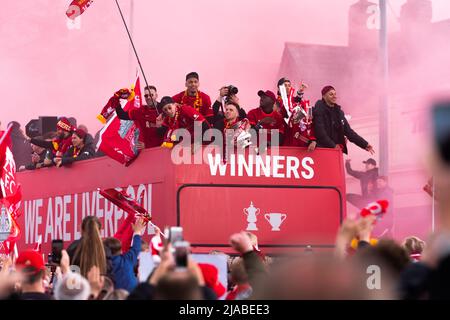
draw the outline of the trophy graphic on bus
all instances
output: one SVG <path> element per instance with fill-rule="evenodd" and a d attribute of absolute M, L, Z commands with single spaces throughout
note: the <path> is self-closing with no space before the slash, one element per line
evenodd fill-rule
<path fill-rule="evenodd" d="M 271 232 L 272 231 L 280 231 L 280 227 L 282 223 L 283 223 L 287 216 L 286 214 L 280 213 L 268 213 L 264 215 L 264 218 L 268 221 L 272 228 Z"/>
<path fill-rule="evenodd" d="M 249 231 L 257 231 L 258 229 L 256 225 L 257 220 L 257 216 L 260 212 L 260 210 L 259 208 L 255 208 L 252 201 L 249 207 L 248 208 L 244 208 L 243 211 L 247 218 L 248 225 L 246 230 Z"/>

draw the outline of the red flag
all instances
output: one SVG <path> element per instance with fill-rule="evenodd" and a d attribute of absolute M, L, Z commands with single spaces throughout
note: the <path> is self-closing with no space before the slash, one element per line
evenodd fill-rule
<path fill-rule="evenodd" d="M 371 215 L 373 215 L 376 217 L 376 221 L 374 223 L 379 220 L 386 214 L 389 203 L 387 200 L 378 200 L 378 201 L 370 203 L 364 208 L 361 210 L 360 215 L 363 217 Z"/>
<path fill-rule="evenodd" d="M 98 149 L 104 152 L 108 156 L 117 161 L 127 166 L 131 164 L 134 159 L 138 156 L 139 152 L 137 148 L 137 143 L 139 139 L 140 131 L 132 120 L 120 120 L 115 113 L 110 118 L 105 126 L 101 131 L 99 141 L 97 145 Z M 124 108 L 123 108 L 126 112 L 134 108 L 141 108 L 141 101 L 140 81 L 138 77 L 134 86 L 131 90 L 131 95 L 133 98 L 128 100 Z"/>
<path fill-rule="evenodd" d="M 67 17 L 73 20 L 85 12 L 93 2 L 93 0 L 73 0 L 66 12 Z"/>
<path fill-rule="evenodd" d="M 10 132 L 10 128 L 5 132 L 0 132 L 0 243 L 1 241 L 0 251 L 9 254 L 14 246 L 15 241 L 19 238 L 20 232 L 20 227 L 16 221 L 18 217 L 18 212 L 21 202 L 21 186 L 16 181 L 16 165 L 11 151 L 9 147 L 10 143 L 9 132 Z"/>
<path fill-rule="evenodd" d="M 125 253 L 131 246 L 132 239 L 133 233 L 132 224 L 135 223 L 137 217 L 141 217 L 144 218 L 145 222 L 149 222 L 151 219 L 151 214 L 130 196 L 124 191 L 119 191 L 113 188 L 111 189 L 100 190 L 99 193 L 104 197 L 128 213 L 128 216 L 118 229 L 114 236 L 116 238 L 120 240 L 122 244 L 122 248 Z M 142 204 L 142 197 L 140 201 Z"/>

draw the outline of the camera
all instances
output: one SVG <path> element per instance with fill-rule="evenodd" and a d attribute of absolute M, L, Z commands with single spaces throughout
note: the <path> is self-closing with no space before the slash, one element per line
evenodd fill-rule
<path fill-rule="evenodd" d="M 229 101 L 229 100 L 232 95 L 236 95 L 239 91 L 238 88 L 232 85 L 230 85 L 226 87 L 228 90 L 228 94 L 226 96 L 226 100 Z"/>
<path fill-rule="evenodd" d="M 238 88 L 232 85 L 230 85 L 226 88 L 228 89 L 228 94 L 227 96 L 235 95 L 238 94 L 239 90 L 238 92 Z"/>

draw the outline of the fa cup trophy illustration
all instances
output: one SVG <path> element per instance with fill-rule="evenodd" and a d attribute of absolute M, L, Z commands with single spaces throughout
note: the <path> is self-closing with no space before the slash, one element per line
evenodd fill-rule
<path fill-rule="evenodd" d="M 256 225 L 257 217 L 257 216 L 260 212 L 260 209 L 254 207 L 253 202 L 251 202 L 250 206 L 247 208 L 243 209 L 244 214 L 247 215 L 247 219 L 248 225 L 246 230 L 249 231 L 257 231 L 258 229 Z"/>

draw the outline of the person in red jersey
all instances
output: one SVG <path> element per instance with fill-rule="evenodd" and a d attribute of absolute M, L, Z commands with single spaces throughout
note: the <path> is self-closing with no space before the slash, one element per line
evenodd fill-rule
<path fill-rule="evenodd" d="M 148 105 L 143 105 L 139 108 L 133 108 L 127 111 L 124 111 L 120 104 L 118 96 L 113 104 L 115 108 L 118 118 L 122 120 L 133 120 L 139 129 L 141 135 L 139 148 L 150 148 L 160 146 L 162 142 L 162 138 L 158 135 L 157 128 L 161 126 L 162 121 L 161 117 L 158 118 L 159 114 L 155 106 L 150 104 Z M 146 87 L 145 90 L 145 94 L 148 95 L 150 94 L 150 90 Z"/>
<path fill-rule="evenodd" d="M 191 143 L 194 139 L 194 128 L 195 122 L 200 122 L 202 129 L 202 135 L 206 130 L 210 128 L 208 123 L 203 115 L 190 106 L 177 103 L 170 97 L 167 96 L 162 98 L 159 107 L 165 116 L 161 128 L 158 129 L 159 135 L 164 137 L 163 146 L 170 147 L 178 140 L 178 138 L 176 130 L 184 128 L 188 130 L 191 136 Z"/>
<path fill-rule="evenodd" d="M 282 116 L 279 112 L 274 109 L 276 102 L 276 98 L 275 94 L 271 91 L 268 90 L 266 91 L 261 90 L 257 92 L 260 99 L 260 107 L 250 110 L 247 117 L 253 129 L 255 129 L 258 133 L 260 129 L 265 129 L 268 131 L 267 138 L 267 142 L 270 147 L 271 144 L 271 137 L 275 130 L 279 130 L 280 146 L 283 142 L 285 130 L 285 123 Z"/>
<path fill-rule="evenodd" d="M 181 92 L 177 94 L 172 97 L 175 103 L 191 106 L 193 108 L 198 112 L 210 123 L 214 123 L 213 119 L 214 115 L 211 105 L 211 100 L 209 96 L 199 90 L 200 83 L 198 73 L 194 72 L 191 72 L 186 75 L 186 90 Z"/>

